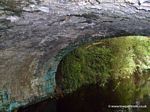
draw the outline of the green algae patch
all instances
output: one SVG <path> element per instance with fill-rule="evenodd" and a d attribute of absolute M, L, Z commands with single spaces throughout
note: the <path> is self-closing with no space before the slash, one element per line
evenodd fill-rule
<path fill-rule="evenodd" d="M 114 92 L 120 101 L 118 101 L 119 103 L 124 104 L 131 104 L 133 101 L 140 100 L 147 96 L 149 97 L 150 91 L 150 87 L 149 89 L 150 83 L 150 41 L 149 37 L 139 36 L 130 36 L 126 37 L 121 37 L 115 38 L 105 39 L 92 43 L 85 44 L 74 50 L 64 57 L 62 61 L 60 62 L 56 76 L 56 81 L 58 86 L 62 89 L 64 93 L 70 93 L 75 91 L 85 85 L 95 84 L 102 88 L 104 93 L 108 91 L 108 85 L 111 85 L 111 91 Z"/>

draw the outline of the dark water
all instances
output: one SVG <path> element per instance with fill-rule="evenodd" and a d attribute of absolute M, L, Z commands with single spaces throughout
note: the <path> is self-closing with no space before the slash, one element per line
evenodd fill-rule
<path fill-rule="evenodd" d="M 18 112 L 56 112 L 56 105 L 57 105 L 55 100 L 51 99 L 46 99 L 48 100 L 45 100 L 41 102 L 28 106 L 24 107 L 20 107 L 17 111 Z"/>
<path fill-rule="evenodd" d="M 17 111 L 20 112 L 149 112 L 148 108 L 144 109 L 134 109 L 130 110 L 121 108 L 110 108 L 107 106 L 112 105 L 120 105 L 120 100 L 117 94 L 113 92 L 111 88 L 112 88 L 113 84 L 112 85 L 111 80 L 106 88 L 104 89 L 97 85 L 89 85 L 83 86 L 77 90 L 72 93 L 68 94 L 63 97 L 56 100 L 52 99 L 48 99 L 44 101 L 26 107 L 22 107 Z M 147 104 L 150 103 L 146 97 L 147 101 Z"/>

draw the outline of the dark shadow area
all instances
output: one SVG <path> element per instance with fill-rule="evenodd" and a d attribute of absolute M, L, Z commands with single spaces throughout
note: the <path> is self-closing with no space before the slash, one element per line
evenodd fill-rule
<path fill-rule="evenodd" d="M 56 112 L 56 100 L 52 99 L 49 99 L 42 101 L 38 103 L 23 107 L 21 107 L 16 111 L 19 112 Z"/>
<path fill-rule="evenodd" d="M 107 87 L 109 88 L 101 88 L 100 86 L 96 85 L 87 85 L 80 88 L 76 91 L 71 94 L 69 94 L 65 96 L 57 101 L 57 112 L 113 112 L 108 108 L 108 104 L 109 105 L 115 104 L 119 102 L 119 99 L 117 98 L 117 94 L 113 93 L 110 88 L 112 88 L 111 85 Z"/>
<path fill-rule="evenodd" d="M 129 110 L 128 109 L 114 108 L 109 108 L 109 105 L 121 105 L 120 101 L 123 99 L 119 99 L 119 97 L 117 93 L 113 92 L 112 88 L 113 84 L 110 80 L 106 87 L 108 88 L 103 88 L 97 85 L 89 85 L 83 86 L 77 90 L 72 93 L 63 96 L 63 97 L 56 100 L 50 99 L 45 100 L 36 104 L 35 104 L 28 106 L 19 108 L 17 112 L 121 112 L 129 112 Z M 148 112 L 148 108 L 146 109 L 135 109 L 131 112 Z"/>

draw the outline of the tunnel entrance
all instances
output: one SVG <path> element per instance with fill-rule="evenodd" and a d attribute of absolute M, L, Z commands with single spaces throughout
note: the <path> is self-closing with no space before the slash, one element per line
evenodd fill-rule
<path fill-rule="evenodd" d="M 60 62 L 57 69 L 56 76 L 56 89 L 54 98 L 45 100 L 36 104 L 31 105 L 26 107 L 20 108 L 18 112 L 148 112 L 150 109 L 149 104 L 150 106 L 150 61 L 150 41 L 149 37 L 137 36 L 130 36 L 126 37 L 114 38 L 105 39 L 98 41 L 85 44 L 80 46 L 66 55 Z"/>
<path fill-rule="evenodd" d="M 57 70 L 56 76 L 56 80 L 57 86 L 56 91 L 61 97 L 57 102 L 57 111 L 60 112 L 119 112 L 146 112 L 150 109 L 148 106 L 150 103 L 150 90 L 148 87 L 150 84 L 150 80 L 148 80 L 150 77 L 150 66 L 149 59 L 150 59 L 149 55 L 150 51 L 149 52 L 150 41 L 148 37 L 132 36 L 128 37 L 124 37 L 107 39 L 88 44 L 82 45 L 64 57 L 60 63 Z M 142 106 L 140 107 L 133 107 L 134 106 Z M 126 107 L 130 105 L 131 107 Z"/>

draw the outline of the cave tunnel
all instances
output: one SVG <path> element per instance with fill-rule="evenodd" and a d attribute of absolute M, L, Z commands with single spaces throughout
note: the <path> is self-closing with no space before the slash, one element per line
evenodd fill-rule
<path fill-rule="evenodd" d="M 57 68 L 56 77 L 56 81 L 55 98 L 50 98 L 39 103 L 24 107 L 19 108 L 18 112 L 148 112 L 150 103 L 150 97 L 149 95 L 150 91 L 149 87 L 150 83 L 149 77 L 150 71 L 149 58 L 150 48 L 150 41 L 149 37 L 139 36 L 124 36 L 126 37 L 104 39 L 93 42 L 89 42 L 85 44 L 81 45 L 77 48 L 73 50 L 63 57 L 59 64 Z M 142 106 L 140 107 L 132 107 L 133 106 Z M 126 107 L 130 105 L 131 107 Z"/>

